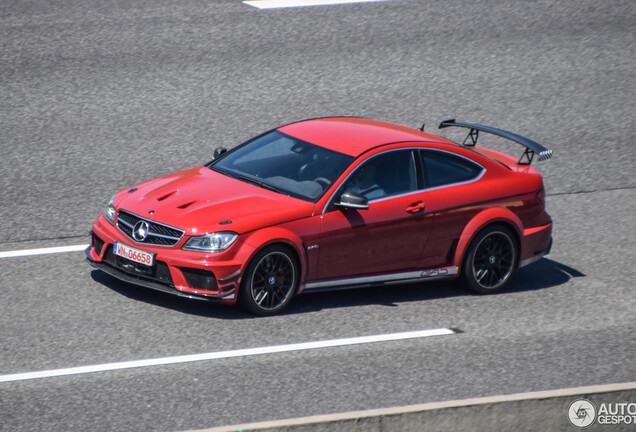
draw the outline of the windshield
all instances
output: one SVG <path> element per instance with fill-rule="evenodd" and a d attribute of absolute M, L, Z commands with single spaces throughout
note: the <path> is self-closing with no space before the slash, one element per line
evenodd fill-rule
<path fill-rule="evenodd" d="M 309 201 L 316 202 L 351 163 L 355 158 L 302 141 L 277 131 L 273 131 L 265 134 L 225 154 L 208 165 L 211 169 L 236 178 L 242 181 L 253 183 L 265 188 Z"/>

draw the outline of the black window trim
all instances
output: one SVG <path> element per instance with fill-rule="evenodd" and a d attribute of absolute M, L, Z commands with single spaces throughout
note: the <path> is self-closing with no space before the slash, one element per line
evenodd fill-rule
<path fill-rule="evenodd" d="M 477 162 L 465 156 L 454 153 L 446 150 L 424 147 L 406 147 L 402 148 L 397 148 L 378 153 L 365 160 L 343 180 L 341 184 L 330 197 L 321 214 L 329 213 L 336 210 L 335 200 L 342 188 L 353 174 L 366 162 L 378 156 L 386 154 L 390 152 L 410 150 L 415 163 L 416 175 L 416 190 L 401 194 L 388 196 L 369 200 L 369 203 L 373 203 L 380 202 L 385 200 L 399 198 L 419 193 L 425 192 L 472 183 L 481 179 L 487 171 L 485 167 Z M 426 187 L 423 169 L 422 153 L 426 151 L 443 153 L 448 155 L 466 160 L 481 169 L 478 175 L 468 180 L 431 187 Z M 417 151 L 417 158 L 413 153 Z"/>

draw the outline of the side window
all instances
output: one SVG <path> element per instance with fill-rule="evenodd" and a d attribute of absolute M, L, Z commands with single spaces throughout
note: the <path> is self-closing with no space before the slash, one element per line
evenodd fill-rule
<path fill-rule="evenodd" d="M 403 150 L 401 151 L 392 151 L 373 157 L 356 169 L 352 175 L 347 181 L 341 190 L 342 193 L 347 192 L 355 193 L 363 196 L 369 200 L 372 200 L 394 195 L 405 193 L 416 190 L 416 185 L 415 164 L 412 150 Z"/>
<path fill-rule="evenodd" d="M 463 158 L 442 152 L 424 150 L 420 152 L 423 166 L 425 185 L 426 188 L 458 183 L 467 181 L 477 177 L 482 172 L 483 168 Z"/>

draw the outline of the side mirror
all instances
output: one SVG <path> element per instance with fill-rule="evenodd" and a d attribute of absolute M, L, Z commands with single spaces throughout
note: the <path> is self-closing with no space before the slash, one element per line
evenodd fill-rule
<path fill-rule="evenodd" d="M 340 198 L 340 202 L 334 204 L 337 206 L 345 208 L 360 209 L 368 209 L 369 207 L 368 199 L 358 194 L 350 192 L 344 192 Z"/>
<path fill-rule="evenodd" d="M 227 152 L 227 149 L 223 147 L 219 147 L 215 149 L 214 154 L 214 159 L 218 158 L 220 156 L 226 152 Z"/>

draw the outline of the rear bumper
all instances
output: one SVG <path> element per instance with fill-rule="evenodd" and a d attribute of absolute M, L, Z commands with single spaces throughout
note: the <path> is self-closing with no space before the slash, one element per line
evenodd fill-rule
<path fill-rule="evenodd" d="M 519 266 L 520 268 L 526 266 L 539 260 L 550 253 L 553 241 L 552 236 L 552 223 L 546 225 L 524 230 L 520 255 Z"/>

